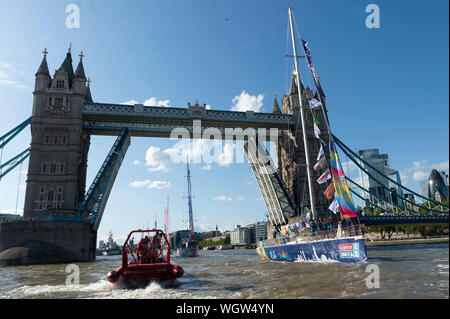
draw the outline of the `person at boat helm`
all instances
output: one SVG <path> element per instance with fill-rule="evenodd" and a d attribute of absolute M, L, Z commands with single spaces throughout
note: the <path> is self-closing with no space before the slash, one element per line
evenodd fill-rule
<path fill-rule="evenodd" d="M 148 236 L 145 236 L 145 237 L 141 239 L 137 246 L 137 248 L 136 253 L 138 257 L 138 261 L 142 263 L 149 263 L 150 261 L 150 251 L 148 247 L 149 241 L 149 240 Z"/>
<path fill-rule="evenodd" d="M 158 262 L 159 256 L 160 255 L 161 243 L 162 234 L 160 233 L 156 233 L 153 237 L 151 241 L 150 257 L 153 263 L 154 262 Z"/>

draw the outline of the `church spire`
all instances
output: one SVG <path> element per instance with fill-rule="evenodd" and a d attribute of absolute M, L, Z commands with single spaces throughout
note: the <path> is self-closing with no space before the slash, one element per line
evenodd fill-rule
<path fill-rule="evenodd" d="M 41 63 L 37 72 L 36 71 L 36 76 L 40 74 L 45 75 L 49 77 L 50 77 L 48 66 L 47 62 L 46 57 L 48 53 L 47 49 L 45 48 L 46 49 L 42 52 L 44 55 L 43 59 Z"/>
<path fill-rule="evenodd" d="M 275 92 L 274 95 L 274 100 L 273 109 L 272 113 L 276 114 L 280 114 L 281 113 L 279 105 L 277 101 L 276 94 Z"/>

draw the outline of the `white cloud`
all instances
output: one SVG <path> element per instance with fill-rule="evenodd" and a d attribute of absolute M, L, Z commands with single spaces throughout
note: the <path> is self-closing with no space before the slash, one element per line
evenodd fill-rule
<path fill-rule="evenodd" d="M 143 104 L 145 106 L 157 106 L 170 107 L 170 104 L 169 106 L 170 101 L 169 99 L 165 100 L 158 100 L 157 98 L 153 97 L 150 98 L 145 100 Z M 126 105 L 132 105 L 139 104 L 139 102 L 135 100 L 131 100 L 124 102 L 123 102 L 119 104 Z"/>
<path fill-rule="evenodd" d="M 250 95 L 243 90 L 240 95 L 236 96 L 231 100 L 234 104 L 231 109 L 233 111 L 252 111 L 259 112 L 259 111 L 263 105 L 262 100 L 263 102 L 264 95 L 260 94 L 256 96 L 254 96 Z"/>
<path fill-rule="evenodd" d="M 135 160 L 134 159 L 133 164 L 136 165 L 140 164 L 140 161 L 139 160 Z"/>
<path fill-rule="evenodd" d="M 11 86 L 21 89 L 33 90 L 33 88 L 23 84 L 17 80 L 16 79 L 17 77 L 21 78 L 25 77 L 30 80 L 32 79 L 32 75 L 17 69 L 12 65 L 7 63 L 0 62 L 0 85 L 4 85 Z"/>
<path fill-rule="evenodd" d="M 205 107 L 206 110 L 211 110 L 212 109 L 210 105 L 208 103 Z"/>
<path fill-rule="evenodd" d="M 222 153 L 217 157 L 216 162 L 219 166 L 227 166 L 231 164 L 233 162 L 236 145 L 232 143 L 225 143 Z"/>
<path fill-rule="evenodd" d="M 134 181 L 128 184 L 132 187 L 137 188 L 146 186 L 150 184 L 151 182 L 150 180 L 147 180 L 143 181 Z"/>
<path fill-rule="evenodd" d="M 410 179 L 409 175 L 405 174 L 402 172 L 400 172 L 400 177 L 402 184 L 402 185 L 407 186 L 409 185 L 409 179 Z"/>
<path fill-rule="evenodd" d="M 162 100 L 158 101 L 155 97 L 152 97 L 144 101 L 144 106 L 160 106 L 169 107 L 170 100 Z"/>
<path fill-rule="evenodd" d="M 132 187 L 135 188 L 146 187 L 150 189 L 160 189 L 167 188 L 171 186 L 171 183 L 166 181 L 155 181 L 146 180 L 142 181 L 134 181 L 128 184 Z"/>
<path fill-rule="evenodd" d="M 428 160 L 422 160 L 418 161 L 414 161 L 412 166 L 406 169 L 400 173 L 403 185 L 407 185 L 410 178 L 416 181 L 420 181 L 424 180 L 428 178 L 430 174 L 432 169 L 443 170 L 447 170 L 448 172 L 449 166 L 449 161 L 447 161 L 436 163 L 428 164 Z M 412 177 L 409 175 L 412 174 Z"/>
<path fill-rule="evenodd" d="M 0 79 L 6 79 L 10 77 L 9 74 L 4 71 L 0 69 Z"/>
<path fill-rule="evenodd" d="M 214 197 L 213 200 L 228 201 L 232 201 L 232 198 L 224 195 L 220 195 L 222 196 Z"/>
<path fill-rule="evenodd" d="M 168 166 L 171 161 L 170 157 L 170 153 L 166 150 L 161 152 L 160 148 L 151 146 L 147 151 L 145 157 L 146 162 L 145 166 L 152 166 L 147 170 L 152 171 L 161 171 L 165 172 L 169 171 L 169 170 Z"/>
<path fill-rule="evenodd" d="M 125 105 L 133 105 L 138 104 L 138 101 L 134 100 L 129 100 L 131 101 L 128 101 L 120 103 L 120 104 Z"/>
<path fill-rule="evenodd" d="M 449 161 L 445 161 L 445 162 L 431 164 L 430 167 L 431 169 L 442 170 L 449 170 Z"/>
<path fill-rule="evenodd" d="M 222 140 L 197 139 L 193 141 L 189 140 L 183 140 L 177 143 L 173 146 L 165 150 L 164 153 L 169 154 L 170 158 L 166 160 L 168 165 L 169 162 L 178 163 L 185 163 L 188 156 L 191 163 L 205 163 L 206 165 L 203 169 L 209 169 L 209 164 L 214 162 L 221 166 L 227 166 L 234 162 L 234 155 L 236 148 L 236 144 L 229 142 L 225 143 L 224 145 Z"/>
<path fill-rule="evenodd" d="M 424 170 L 428 168 L 427 162 L 428 162 L 427 160 L 423 160 L 421 161 L 417 161 L 413 162 L 413 166 L 409 168 L 408 167 L 408 172 L 412 172 L 417 171 Z"/>
<path fill-rule="evenodd" d="M 427 179 L 427 178 L 429 175 L 430 174 L 422 171 L 416 171 L 415 173 L 414 171 L 412 178 L 416 181 L 421 181 Z"/>
<path fill-rule="evenodd" d="M 5 63 L 4 62 L 0 62 L 0 67 L 4 69 L 12 69 L 13 67 L 11 64 Z"/>
<path fill-rule="evenodd" d="M 166 181 L 154 181 L 148 185 L 147 188 L 152 189 L 160 189 L 169 188 L 171 185 L 171 183 Z"/>
<path fill-rule="evenodd" d="M 204 170 L 211 170 L 212 168 L 212 166 L 208 164 L 208 165 L 202 167 L 201 169 Z"/>
<path fill-rule="evenodd" d="M 237 195 L 237 200 L 241 200 L 241 201 L 246 199 L 244 197 L 239 195 L 238 197 Z"/>

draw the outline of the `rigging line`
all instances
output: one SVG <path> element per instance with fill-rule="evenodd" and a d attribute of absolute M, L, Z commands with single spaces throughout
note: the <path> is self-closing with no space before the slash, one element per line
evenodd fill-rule
<path fill-rule="evenodd" d="M 289 62 L 288 64 L 289 59 L 286 55 L 289 54 L 289 22 L 287 25 L 286 36 L 286 40 L 285 57 L 285 91 L 288 95 L 289 86 L 289 82 L 288 67 Z"/>

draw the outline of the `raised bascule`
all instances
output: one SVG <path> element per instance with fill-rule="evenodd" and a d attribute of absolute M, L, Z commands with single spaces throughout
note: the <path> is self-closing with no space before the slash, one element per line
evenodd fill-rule
<path fill-rule="evenodd" d="M 221 133 L 221 138 L 228 138 L 227 129 L 234 132 L 233 139 L 248 139 L 247 129 L 266 129 L 265 139 L 274 138 L 278 142 L 277 167 L 273 164 L 255 159 L 250 165 L 265 201 L 272 208 L 269 212 L 281 226 L 285 221 L 284 217 L 298 217 L 305 214 L 305 208 L 310 205 L 306 184 L 305 158 L 302 132 L 299 120 L 299 104 L 296 74 L 292 74 L 290 90 L 281 100 L 281 110 L 275 95 L 272 113 L 222 111 L 209 109 L 196 103 L 185 108 L 101 103 L 94 102 L 91 93 L 90 82 L 85 74 L 82 52 L 77 68 L 73 71 L 72 56 L 70 48 L 62 64 L 52 77 L 49 72 L 47 61 L 47 49 L 36 74 L 33 106 L 31 117 L 0 138 L 0 150 L 27 126 L 31 126 L 31 140 L 30 147 L 18 155 L 0 165 L 0 179 L 29 157 L 29 161 L 23 219 L 0 224 L 0 264 L 36 264 L 95 260 L 96 236 L 114 182 L 133 136 L 170 137 L 174 129 L 184 128 L 192 138 L 201 138 L 205 129 L 214 128 Z M 405 223 L 448 223 L 448 207 L 429 199 L 428 211 L 439 216 L 419 216 L 416 203 L 403 198 L 395 204 L 380 198 L 368 204 L 386 211 L 396 211 L 398 218 L 390 216 L 389 224 L 398 222 Z M 91 135 L 109 135 L 118 137 L 89 188 L 86 192 L 86 174 Z M 321 87 L 318 93 L 301 84 L 306 112 L 307 139 L 314 139 L 313 121 L 308 101 L 318 94 L 325 95 Z M 326 212 L 331 202 L 322 196 L 314 196 L 317 212 Z M 338 145 L 352 161 L 359 165 L 364 161 L 355 154 L 336 138 Z M 350 180 L 355 187 L 351 191 L 356 195 L 370 191 Z M 325 192 L 326 185 L 316 184 L 313 192 L 317 194 Z M 319 152 L 319 147 L 311 149 L 310 158 L 315 159 Z M 327 127 L 321 126 L 322 136 L 326 136 Z M 398 188 L 413 192 L 399 183 Z M 319 173 L 313 171 L 313 178 L 318 179 Z M 374 224 L 383 224 L 380 216 Z M 365 165 L 361 170 L 370 175 Z M 329 154 L 325 150 L 325 155 L 329 160 Z"/>

